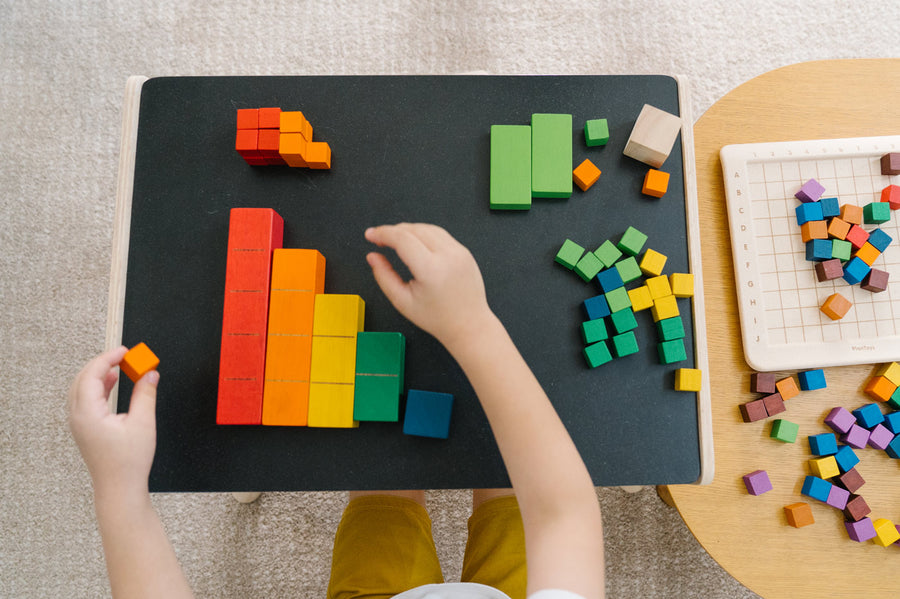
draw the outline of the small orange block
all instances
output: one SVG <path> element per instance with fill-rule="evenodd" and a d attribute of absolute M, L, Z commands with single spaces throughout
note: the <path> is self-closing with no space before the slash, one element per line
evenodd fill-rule
<path fill-rule="evenodd" d="M 585 191 L 593 185 L 599 178 L 601 172 L 590 160 L 586 159 L 573 171 L 573 179 L 576 184 L 583 191 Z"/>
<path fill-rule="evenodd" d="M 776 382 L 776 388 L 783 400 L 787 400 L 799 395 L 800 391 L 793 377 L 790 376 Z"/>
<path fill-rule="evenodd" d="M 302 112 L 298 111 L 283 111 L 280 115 L 280 131 L 282 134 L 289 133 L 297 133 L 303 135 L 306 141 L 312 141 L 311 137 L 306 137 L 307 131 L 312 131 Z"/>
<path fill-rule="evenodd" d="M 870 396 L 881 401 L 888 401 L 896 390 L 898 386 L 890 381 L 886 376 L 876 376 L 871 378 L 865 388 L 865 392 Z"/>
<path fill-rule="evenodd" d="M 799 502 L 784 507 L 784 512 L 789 525 L 798 528 L 815 523 L 811 508 L 806 502 Z"/>
<path fill-rule="evenodd" d="M 801 225 L 801 236 L 804 243 L 808 242 L 814 239 L 828 239 L 828 224 L 824 221 L 810 221 Z"/>
<path fill-rule="evenodd" d="M 852 224 L 861 225 L 863 220 L 863 208 L 859 206 L 848 204 L 844 204 L 841 208 L 840 218 L 847 223 Z"/>
<path fill-rule="evenodd" d="M 836 239 L 845 240 L 846 236 L 850 229 L 851 224 L 838 217 L 833 217 L 830 222 L 827 229 L 829 236 Z"/>
<path fill-rule="evenodd" d="M 853 304 L 839 293 L 835 293 L 828 297 L 819 310 L 833 320 L 838 320 L 844 317 L 852 305 Z"/>
<path fill-rule="evenodd" d="M 307 139 L 300 133 L 287 133 L 281 132 L 279 140 L 279 154 L 288 166 L 302 168 L 309 166 L 303 157 L 307 150 Z"/>
<path fill-rule="evenodd" d="M 158 358 L 146 344 L 142 342 L 129 350 L 123 358 L 120 364 L 120 370 L 124 373 L 134 382 L 136 382 L 147 373 L 157 368 L 160 362 Z"/>
<path fill-rule="evenodd" d="M 642 189 L 642 193 L 655 197 L 661 198 L 667 191 L 670 175 L 671 174 L 654 169 L 649 169 L 645 176 Z"/>
<path fill-rule="evenodd" d="M 872 266 L 875 261 L 882 253 L 870 243 L 866 241 L 860 249 L 856 251 L 855 256 L 859 258 L 869 266 Z"/>
<path fill-rule="evenodd" d="M 306 152 L 303 157 L 310 169 L 331 169 L 331 150 L 329 145 L 325 142 L 308 142 L 306 148 Z"/>

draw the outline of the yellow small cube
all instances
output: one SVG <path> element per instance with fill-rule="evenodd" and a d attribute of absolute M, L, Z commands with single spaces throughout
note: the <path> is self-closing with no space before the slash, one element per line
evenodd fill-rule
<path fill-rule="evenodd" d="M 900 386 L 900 365 L 896 362 L 890 362 L 892 363 L 885 364 L 880 367 L 876 373 L 876 376 L 882 376 L 895 385 Z"/>
<path fill-rule="evenodd" d="M 668 318 L 672 318 L 681 315 L 678 309 L 676 297 L 673 295 L 670 295 L 654 300 L 654 306 L 650 309 L 655 323 Z"/>
<path fill-rule="evenodd" d="M 652 249 L 647 249 L 639 265 L 642 272 L 647 276 L 657 276 L 661 275 L 668 257 Z"/>
<path fill-rule="evenodd" d="M 675 389 L 678 391 L 682 391 L 699 392 L 701 388 L 702 371 L 698 369 L 692 369 L 682 368 L 676 370 L 675 377 Z"/>
<path fill-rule="evenodd" d="M 687 273 L 672 273 L 669 278 L 673 295 L 679 298 L 683 298 L 692 297 L 694 294 L 694 275 Z"/>
<path fill-rule="evenodd" d="M 309 398 L 308 427 L 339 428 L 358 428 L 358 421 L 353 420 L 354 396 L 355 386 L 351 384 L 342 384 L 320 383 L 314 382 L 310 384 Z"/>
<path fill-rule="evenodd" d="M 884 547 L 888 547 L 898 540 L 900 540 L 900 534 L 891 520 L 882 518 L 874 521 L 873 524 L 877 535 L 872 539 L 877 545 Z"/>
<path fill-rule="evenodd" d="M 654 300 L 672 295 L 672 291 L 670 286 L 668 277 L 660 275 L 661 276 L 652 277 L 646 280 L 646 285 L 650 291 L 651 296 Z"/>
<path fill-rule="evenodd" d="M 840 475 L 840 470 L 834 456 L 829 455 L 829 456 L 820 457 L 811 459 L 808 461 L 811 474 L 823 479 L 829 479 L 829 478 Z"/>
<path fill-rule="evenodd" d="M 632 305 L 632 310 L 636 312 L 648 309 L 653 306 L 653 299 L 649 290 L 645 285 L 643 286 L 637 287 L 628 291 L 628 295 Z"/>

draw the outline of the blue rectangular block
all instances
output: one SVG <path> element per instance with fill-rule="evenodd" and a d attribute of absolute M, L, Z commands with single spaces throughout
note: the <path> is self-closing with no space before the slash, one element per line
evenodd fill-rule
<path fill-rule="evenodd" d="M 615 289 L 625 285 L 617 268 L 610 268 L 599 273 L 596 278 L 597 281 L 604 293 L 607 293 Z"/>
<path fill-rule="evenodd" d="M 827 501 L 830 492 L 833 485 L 829 482 L 815 476 L 809 476 L 805 477 L 801 492 L 801 493 L 812 498 L 823 502 Z"/>
<path fill-rule="evenodd" d="M 811 261 L 822 261 L 832 259 L 832 249 L 833 245 L 831 240 L 814 239 L 806 243 L 806 260 Z M 807 204 L 801 205 L 806 207 Z"/>
<path fill-rule="evenodd" d="M 796 207 L 795 210 L 798 225 L 802 225 L 810 221 L 819 221 L 824 220 L 822 205 L 817 202 L 811 202 L 809 203 L 803 203 Z"/>
<path fill-rule="evenodd" d="M 835 455 L 835 458 L 841 471 L 842 472 L 846 472 L 856 466 L 860 461 L 851 447 L 844 445 L 839 448 Z"/>
<path fill-rule="evenodd" d="M 403 428 L 404 434 L 418 436 L 447 439 L 449 435 L 449 430 L 453 401 L 453 394 L 416 390 L 410 389 L 407 394 L 407 400 Z"/>
<path fill-rule="evenodd" d="M 822 198 L 817 202 L 821 205 L 824 219 L 840 216 L 840 207 L 838 197 L 829 197 L 827 198 Z"/>
<path fill-rule="evenodd" d="M 857 423 L 864 428 L 869 429 L 883 422 L 884 420 L 884 416 L 878 404 L 870 403 L 851 411 L 851 412 L 857 420 Z"/>
<path fill-rule="evenodd" d="M 853 285 L 860 283 L 864 279 L 871 269 L 872 268 L 859 258 L 855 257 L 845 264 L 843 278 L 848 284 Z"/>
<path fill-rule="evenodd" d="M 602 294 L 588 299 L 583 302 L 583 308 L 588 320 L 596 320 L 610 315 L 610 309 L 604 294 Z"/>
<path fill-rule="evenodd" d="M 798 377 L 801 390 L 807 391 L 821 389 L 826 387 L 826 381 L 823 369 L 815 369 L 798 373 Z"/>
<path fill-rule="evenodd" d="M 877 228 L 870 232 L 867 241 L 878 250 L 883 253 L 892 241 L 892 238 L 880 228 Z"/>
<path fill-rule="evenodd" d="M 808 437 L 811 453 L 817 456 L 821 456 L 834 455 L 838 449 L 836 436 L 832 433 L 821 433 L 823 434 L 812 435 Z"/>

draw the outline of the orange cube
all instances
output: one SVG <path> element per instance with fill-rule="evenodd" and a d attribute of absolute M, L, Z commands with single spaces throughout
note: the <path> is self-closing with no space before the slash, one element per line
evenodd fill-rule
<path fill-rule="evenodd" d="M 827 230 L 829 235 L 834 238 L 842 240 L 846 240 L 846 236 L 850 229 L 851 224 L 838 217 L 833 217 L 830 222 Z"/>
<path fill-rule="evenodd" d="M 789 525 L 798 528 L 815 523 L 811 508 L 806 502 L 799 502 L 784 507 L 785 515 Z"/>
<path fill-rule="evenodd" d="M 810 221 L 801 225 L 801 236 L 804 243 L 805 243 L 814 239 L 828 239 L 828 226 L 826 221 Z"/>
<path fill-rule="evenodd" d="M 124 373 L 134 382 L 136 382 L 147 373 L 157 368 L 160 362 L 158 358 L 146 344 L 142 342 L 129 350 L 123 358 L 120 364 L 120 370 Z"/>
<path fill-rule="evenodd" d="M 292 167 L 307 167 L 308 165 L 302 156 L 306 153 L 307 139 L 300 133 L 287 133 L 281 132 L 279 140 L 279 154 L 286 164 Z"/>
<path fill-rule="evenodd" d="M 863 208 L 859 206 L 847 204 L 844 204 L 841 208 L 840 218 L 847 223 L 852 224 L 861 225 L 863 220 Z"/>
<path fill-rule="evenodd" d="M 670 176 L 669 173 L 664 172 L 654 169 L 649 169 L 645 176 L 642 189 L 642 193 L 655 197 L 660 198 L 666 193 Z"/>
<path fill-rule="evenodd" d="M 325 142 L 308 142 L 306 146 L 306 152 L 303 157 L 310 169 L 330 169 L 331 165 L 331 150 L 329 145 Z"/>
<path fill-rule="evenodd" d="M 601 172 L 590 160 L 586 159 L 573 171 L 573 180 L 583 192 L 585 191 L 593 185 L 599 178 Z"/>
<path fill-rule="evenodd" d="M 871 266 L 881 253 L 881 252 L 870 243 L 866 242 L 860 249 L 856 251 L 855 256 L 859 258 L 869 266 Z"/>
<path fill-rule="evenodd" d="M 826 315 L 833 320 L 838 320 L 844 317 L 852 305 L 853 304 L 839 293 L 835 293 L 827 298 L 820 309 Z"/>
<path fill-rule="evenodd" d="M 788 377 L 776 382 L 776 388 L 783 400 L 787 400 L 799 395 L 800 391 L 793 377 Z"/>
<path fill-rule="evenodd" d="M 876 376 L 871 378 L 865 388 L 865 392 L 872 397 L 881 401 L 888 401 L 896 390 L 898 386 L 890 381 L 886 376 Z"/>
<path fill-rule="evenodd" d="M 302 112 L 298 111 L 284 111 L 280 113 L 280 131 L 282 134 L 291 133 L 303 134 L 307 142 L 312 140 L 306 137 L 307 126 L 307 122 Z"/>

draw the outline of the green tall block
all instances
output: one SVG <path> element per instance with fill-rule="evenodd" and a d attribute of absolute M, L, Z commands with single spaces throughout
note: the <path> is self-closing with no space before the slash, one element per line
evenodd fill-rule
<path fill-rule="evenodd" d="M 490 197 L 490 208 L 504 210 L 528 210 L 531 206 L 531 187 L 532 183 L 531 164 L 531 127 L 526 125 L 492 125 L 491 130 Z"/>
<path fill-rule="evenodd" d="M 359 332 L 357 339 L 356 373 L 354 395 L 354 421 L 399 421 L 399 398 L 403 390 L 405 369 L 405 339 L 401 333 L 377 332 Z"/>
<path fill-rule="evenodd" d="M 573 190 L 573 162 L 572 116 L 568 114 L 533 114 L 531 125 L 531 167 L 532 175 L 531 192 L 533 198 L 569 198 Z"/>

